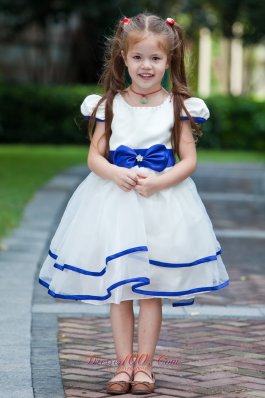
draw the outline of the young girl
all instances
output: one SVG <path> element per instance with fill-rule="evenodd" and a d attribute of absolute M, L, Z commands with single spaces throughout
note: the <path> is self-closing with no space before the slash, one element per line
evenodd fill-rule
<path fill-rule="evenodd" d="M 91 172 L 75 191 L 69 201 L 58 228 L 51 242 L 49 253 L 40 272 L 39 282 L 47 288 L 50 295 L 63 299 L 72 299 L 95 305 L 110 303 L 110 314 L 118 367 L 115 375 L 107 384 L 107 392 L 114 394 L 127 393 L 131 387 L 131 393 L 149 393 L 154 391 L 155 378 L 151 368 L 160 331 L 162 315 L 162 299 L 171 300 L 174 307 L 193 304 L 195 294 L 217 290 L 229 285 L 229 279 L 221 257 L 221 247 L 215 236 L 211 222 L 190 175 L 196 170 L 196 144 L 193 136 L 201 135 L 196 123 L 202 123 L 209 118 L 209 111 L 203 100 L 192 96 L 187 87 L 184 63 L 184 44 L 180 27 L 172 18 L 162 19 L 154 15 L 142 14 L 132 18 L 124 18 L 118 23 L 114 36 L 109 42 L 103 74 L 104 96 L 94 94 L 87 96 L 81 106 L 81 112 L 89 121 L 91 143 L 88 158 L 88 165 Z M 133 299 L 139 300 L 140 307 L 138 325 L 138 358 L 144 357 L 146 361 L 132 361 L 134 328 Z M 168 68 L 172 84 L 171 93 L 162 88 L 162 80 Z M 125 71 L 130 76 L 132 82 L 126 88 Z"/>

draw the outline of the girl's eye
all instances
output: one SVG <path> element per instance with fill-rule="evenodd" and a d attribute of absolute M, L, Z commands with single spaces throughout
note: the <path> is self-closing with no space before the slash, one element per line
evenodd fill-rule
<path fill-rule="evenodd" d="M 152 57 L 152 61 L 156 61 L 155 62 L 160 60 L 161 58 L 157 56 L 153 56 L 155 57 Z M 139 61 L 137 60 L 141 60 L 141 56 L 137 55 L 136 55 L 132 57 L 133 59 Z"/>

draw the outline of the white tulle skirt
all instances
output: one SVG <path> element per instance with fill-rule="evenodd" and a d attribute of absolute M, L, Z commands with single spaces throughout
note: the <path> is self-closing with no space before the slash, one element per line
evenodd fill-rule
<path fill-rule="evenodd" d="M 102 178 L 91 172 L 75 190 L 68 203 L 58 227 L 51 241 L 49 252 L 40 270 L 39 282 L 48 289 L 48 294 L 62 299 L 77 300 L 91 304 L 119 303 L 123 300 L 161 298 L 171 300 L 172 306 L 187 305 L 193 304 L 195 295 L 220 289 L 229 284 L 229 278 L 221 257 L 221 247 L 217 240 L 210 220 L 193 181 L 190 177 L 174 186 L 156 193 L 146 199 L 133 190 L 126 192 L 120 189 L 114 182 Z M 154 174 L 161 173 L 141 167 L 141 171 Z M 168 172 L 169 167 L 162 172 Z"/>

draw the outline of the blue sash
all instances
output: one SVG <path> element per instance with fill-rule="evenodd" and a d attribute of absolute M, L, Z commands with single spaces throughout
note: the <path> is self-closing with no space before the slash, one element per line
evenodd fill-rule
<path fill-rule="evenodd" d="M 121 145 L 114 150 L 110 150 L 108 159 L 111 163 L 121 167 L 131 168 L 135 166 L 144 167 L 152 169 L 156 171 L 163 171 L 167 167 L 171 167 L 176 163 L 174 155 L 173 150 L 165 147 L 165 145 L 160 144 L 156 144 L 144 149 L 133 149 L 125 145 Z"/>

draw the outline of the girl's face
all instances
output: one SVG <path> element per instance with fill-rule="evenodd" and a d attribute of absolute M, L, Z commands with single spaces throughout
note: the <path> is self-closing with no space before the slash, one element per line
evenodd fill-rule
<path fill-rule="evenodd" d="M 128 72 L 132 80 L 132 84 L 135 90 L 138 90 L 143 93 L 151 92 L 157 90 L 161 87 L 161 82 L 166 69 L 169 67 L 167 54 L 159 45 L 157 35 L 149 34 L 148 36 L 137 43 L 129 45 L 128 51 L 126 57 L 122 50 L 122 54 L 125 63 L 128 68 Z"/>

